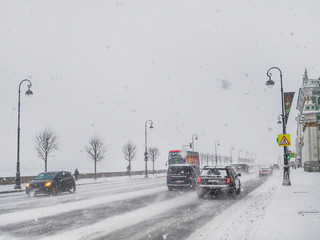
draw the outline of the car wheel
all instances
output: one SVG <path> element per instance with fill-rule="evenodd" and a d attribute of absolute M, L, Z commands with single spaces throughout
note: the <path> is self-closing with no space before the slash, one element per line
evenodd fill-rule
<path fill-rule="evenodd" d="M 241 184 L 239 184 L 239 188 L 236 192 L 236 193 L 239 197 L 241 193 Z"/>
<path fill-rule="evenodd" d="M 203 193 L 199 193 L 198 191 L 197 196 L 198 194 L 198 198 L 204 198 L 204 194 Z"/>
<path fill-rule="evenodd" d="M 56 196 L 58 195 L 58 191 L 57 187 L 54 187 L 52 190 L 51 195 Z"/>
<path fill-rule="evenodd" d="M 232 189 L 230 193 L 230 196 L 233 198 L 237 197 L 236 196 L 236 187 L 232 188 Z"/>
<path fill-rule="evenodd" d="M 197 189 L 197 192 L 198 198 L 204 198 L 204 194 L 205 195 L 201 189 Z"/>
<path fill-rule="evenodd" d="M 75 193 L 76 189 L 76 185 L 74 183 L 69 191 L 71 193 Z"/>
<path fill-rule="evenodd" d="M 196 190 L 196 188 L 195 184 L 190 184 L 190 188 L 194 191 Z"/>

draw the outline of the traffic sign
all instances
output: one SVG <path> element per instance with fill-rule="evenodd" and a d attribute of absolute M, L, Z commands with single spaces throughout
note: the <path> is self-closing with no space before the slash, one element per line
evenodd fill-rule
<path fill-rule="evenodd" d="M 294 152 L 290 152 L 290 158 L 295 158 L 295 153 Z"/>
<path fill-rule="evenodd" d="M 279 146 L 290 146 L 291 144 L 290 134 L 280 134 L 282 135 L 278 135 L 278 139 L 280 140 L 279 142 Z"/>

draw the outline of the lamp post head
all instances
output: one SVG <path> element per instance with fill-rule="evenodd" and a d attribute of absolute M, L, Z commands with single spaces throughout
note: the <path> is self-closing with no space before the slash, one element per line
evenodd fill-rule
<path fill-rule="evenodd" d="M 283 122 L 279 119 L 277 123 L 280 124 Z"/>
<path fill-rule="evenodd" d="M 30 89 L 30 87 L 28 87 L 28 90 L 24 93 L 28 96 L 33 95 L 33 93 Z"/>
<path fill-rule="evenodd" d="M 151 122 L 150 129 L 153 129 L 153 126 Z"/>
<path fill-rule="evenodd" d="M 269 79 L 266 83 L 267 87 L 271 88 L 272 87 L 273 87 L 275 83 L 274 82 L 271 78 L 271 76 L 269 76 Z"/>
<path fill-rule="evenodd" d="M 198 140 L 198 137 L 196 136 L 195 140 Z"/>

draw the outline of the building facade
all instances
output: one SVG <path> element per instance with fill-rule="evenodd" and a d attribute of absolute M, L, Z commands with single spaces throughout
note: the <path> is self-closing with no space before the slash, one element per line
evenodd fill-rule
<path fill-rule="evenodd" d="M 320 79 L 308 79 L 307 69 L 303 76 L 303 82 L 302 86 L 299 90 L 298 98 L 297 103 L 298 116 L 296 117 L 297 125 L 296 152 L 296 159 L 300 164 L 304 165 L 305 162 L 310 161 L 320 161 L 320 95 Z"/>

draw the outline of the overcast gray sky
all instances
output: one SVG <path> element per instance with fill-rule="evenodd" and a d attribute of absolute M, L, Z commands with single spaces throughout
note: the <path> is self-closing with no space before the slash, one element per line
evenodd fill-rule
<path fill-rule="evenodd" d="M 0 96 L 0 129 L 1 174 L 14 176 L 16 169 L 18 85 L 25 77 L 32 81 L 33 97 L 21 96 L 21 175 L 35 174 L 44 170 L 44 163 L 36 155 L 34 139 L 37 133 L 49 127 L 57 133 L 60 147 L 48 161 L 48 170 L 62 169 L 71 170 L 78 168 L 80 172 L 93 172 L 93 163 L 88 158 L 84 149 L 92 135 L 97 135 L 104 139 L 108 155 L 98 166 L 98 171 L 123 171 L 127 165 L 121 150 L 122 146 L 129 141 L 137 145 L 139 157 L 133 161 L 132 170 L 144 170 L 144 123 L 150 119 L 154 121 L 154 129 L 148 131 L 148 145 L 159 147 L 161 155 L 156 164 L 157 169 L 165 167 L 168 151 L 190 143 L 193 134 L 198 134 L 199 139 L 195 143 L 195 151 L 214 154 L 215 141 L 219 141 L 218 154 L 230 155 L 230 146 L 234 146 L 233 157 L 238 157 L 241 148 L 241 157 L 254 157 L 261 162 L 275 163 L 284 150 L 276 145 L 276 137 L 282 131 L 276 120 L 281 111 L 280 78 L 279 72 L 273 70 L 274 88 L 270 89 L 265 86 L 267 69 L 274 66 L 280 67 L 283 74 L 284 91 L 296 91 L 288 125 L 288 133 L 292 133 L 292 143 L 296 132 L 296 105 L 298 90 L 301 86 L 304 69 L 308 68 L 308 77 L 316 79 L 320 77 L 320 1 L 242 1 L 157 0 L 104 1 L 64 0 L 53 1 L 41 0 L 21 1 L 1 0 L 0 5 L 0 80 L 2 92 Z M 24 93 L 27 89 L 26 82 L 21 88 Z"/>

